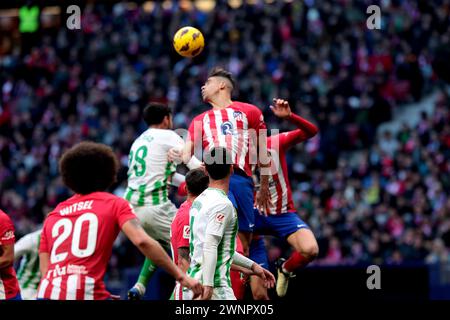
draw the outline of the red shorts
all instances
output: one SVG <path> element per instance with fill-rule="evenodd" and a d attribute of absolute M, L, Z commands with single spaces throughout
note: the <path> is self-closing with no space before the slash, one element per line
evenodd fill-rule
<path fill-rule="evenodd" d="M 246 284 L 247 280 L 247 276 L 237 271 L 232 270 L 230 273 L 231 283 L 234 294 L 237 300 L 243 300 L 244 297 Z M 239 253 L 243 254 L 243 246 L 238 236 L 237 239 L 237 247 L 236 251 Z"/>

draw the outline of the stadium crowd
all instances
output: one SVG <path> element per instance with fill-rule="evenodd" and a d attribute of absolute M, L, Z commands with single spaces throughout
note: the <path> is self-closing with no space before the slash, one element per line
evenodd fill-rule
<path fill-rule="evenodd" d="M 382 30 L 368 30 L 366 25 L 368 1 L 308 1 L 301 2 L 245 5 L 233 10 L 220 0 L 212 13 L 196 10 L 184 11 L 155 5 L 151 12 L 144 12 L 140 6 L 129 11 L 123 2 L 109 7 L 103 4 L 89 5 L 83 9 L 81 30 L 69 30 L 64 27 L 38 31 L 39 41 L 27 52 L 15 46 L 9 55 L 1 57 L 0 156 L 0 207 L 12 217 L 19 237 L 37 228 L 51 208 L 70 195 L 58 175 L 58 160 L 65 149 L 82 140 L 92 140 L 112 146 L 123 166 L 113 192 L 122 196 L 125 187 L 129 148 L 134 140 L 145 128 L 140 113 L 148 101 L 167 102 L 174 110 L 175 128 L 186 128 L 193 116 L 208 108 L 201 102 L 200 87 L 212 66 L 222 65 L 233 73 L 238 81 L 235 99 L 252 103 L 263 109 L 269 128 L 289 129 L 272 116 L 269 107 L 273 97 L 288 98 L 296 112 L 319 125 L 320 131 L 316 137 L 290 152 L 288 162 L 291 173 L 294 201 L 302 218 L 310 224 L 319 241 L 320 253 L 316 264 L 393 263 L 450 260 L 450 132 L 449 97 L 442 92 L 432 115 L 423 114 L 421 121 L 414 127 L 403 126 L 397 134 L 387 132 L 376 138 L 378 124 L 391 119 L 391 111 L 401 104 L 418 101 L 437 84 L 431 65 L 433 49 L 439 44 L 450 40 L 448 1 L 382 1 Z M 172 47 L 171 35 L 182 25 L 193 25 L 203 31 L 206 41 L 205 51 L 197 58 L 190 60 L 177 56 Z M 135 266 L 140 258 L 127 245 L 116 248 L 112 261 L 112 267 Z M 269 257 L 273 262 L 282 252 L 284 244 L 271 239 L 268 243 Z M 364 155 L 355 164 L 344 155 L 357 150 Z"/>

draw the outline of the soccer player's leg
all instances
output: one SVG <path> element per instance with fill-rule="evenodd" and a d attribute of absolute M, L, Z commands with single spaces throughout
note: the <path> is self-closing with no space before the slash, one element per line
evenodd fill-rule
<path fill-rule="evenodd" d="M 26 288 L 22 289 L 21 287 L 21 296 L 23 300 L 35 300 L 37 296 L 37 289 L 35 288 Z"/>
<path fill-rule="evenodd" d="M 253 229 L 255 224 L 253 211 L 254 199 L 253 191 L 254 187 L 252 178 L 237 174 L 234 174 L 230 177 L 229 198 L 237 210 L 238 216 L 239 232 L 238 234 L 243 246 L 243 251 L 245 256 L 249 256 L 249 250 Z"/>
<path fill-rule="evenodd" d="M 276 290 L 278 296 L 282 297 L 286 295 L 290 278 L 294 277 L 294 271 L 305 266 L 317 257 L 319 248 L 314 235 L 306 223 L 299 217 L 297 213 L 289 212 L 273 216 L 267 217 L 272 229 L 276 232 L 279 237 L 286 239 L 289 244 L 293 247 L 294 251 L 287 260 L 281 259 L 278 262 L 278 276 Z"/>
<path fill-rule="evenodd" d="M 137 216 L 141 222 L 143 229 L 153 238 L 159 241 L 162 246 L 169 252 L 170 234 L 170 226 L 174 216 L 176 213 L 176 208 L 171 202 L 167 202 L 159 206 L 149 207 L 134 207 Z M 150 259 L 145 259 L 144 264 L 141 269 L 137 282 L 128 292 L 128 298 L 131 300 L 140 300 L 145 294 L 147 286 L 156 270 L 156 266 Z"/>
<path fill-rule="evenodd" d="M 250 245 L 250 259 L 254 261 L 263 267 L 263 268 L 268 269 L 269 267 L 268 259 L 263 237 L 255 234 Z M 252 295 L 254 300 L 269 300 L 267 288 L 264 287 L 264 283 L 262 279 L 256 276 L 250 276 L 250 284 Z"/>
<path fill-rule="evenodd" d="M 151 260 L 146 258 L 140 272 L 138 279 L 134 286 L 128 291 L 128 300 L 141 300 L 145 294 L 147 286 L 157 267 Z"/>
<path fill-rule="evenodd" d="M 236 300 L 236 298 L 233 291 L 230 287 L 218 287 L 213 289 L 213 294 L 211 298 L 211 300 Z"/>
<path fill-rule="evenodd" d="M 128 292 L 128 300 L 140 300 L 144 297 L 148 283 L 156 270 L 156 265 L 149 259 L 145 258 L 144 263 L 140 271 L 137 282 L 135 284 Z M 148 234 L 152 234 L 153 228 L 152 229 L 153 212 L 154 208 L 148 207 L 140 207 L 134 206 L 133 208 L 142 226 L 147 233 Z"/>
<path fill-rule="evenodd" d="M 23 300 L 21 294 L 22 293 L 18 293 L 17 295 L 11 298 L 5 300 L 16 301 Z"/>

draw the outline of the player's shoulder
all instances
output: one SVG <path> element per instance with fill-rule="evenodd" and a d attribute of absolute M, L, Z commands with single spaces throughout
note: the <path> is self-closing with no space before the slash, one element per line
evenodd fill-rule
<path fill-rule="evenodd" d="M 150 130 L 146 136 L 141 138 L 139 142 L 139 144 L 147 143 L 160 144 L 164 144 L 169 143 L 169 144 L 175 140 L 182 140 L 182 139 L 179 134 L 177 134 L 174 130 L 168 129 L 161 129 L 153 128 L 155 129 L 150 129 Z"/>
<path fill-rule="evenodd" d="M 198 195 L 192 203 L 189 210 L 195 210 L 199 211 L 203 209 L 205 206 L 209 206 L 210 200 L 208 189 L 206 189 L 199 195 Z"/>
<path fill-rule="evenodd" d="M 177 213 L 175 216 L 174 221 L 176 221 L 179 223 L 183 223 L 184 220 L 189 220 L 189 213 L 193 202 L 185 201 L 180 206 L 177 211 Z"/>
<path fill-rule="evenodd" d="M 246 112 L 261 112 L 261 110 L 256 106 L 252 104 L 238 101 L 233 101 L 232 105 L 230 107 L 236 110 Z"/>
<path fill-rule="evenodd" d="M 0 224 L 12 224 L 12 220 L 6 213 L 1 210 L 0 211 Z"/>
<path fill-rule="evenodd" d="M 191 207 L 192 206 L 192 202 L 185 200 L 180 206 L 177 211 L 177 215 L 183 215 L 187 213 L 188 214 Z"/>
<path fill-rule="evenodd" d="M 147 143 L 151 143 L 154 139 L 155 134 L 155 130 L 150 128 L 149 128 L 143 132 L 136 138 L 132 144 L 131 148 L 138 148 L 142 145 Z"/>
<path fill-rule="evenodd" d="M 92 199 L 97 201 L 99 200 L 108 204 L 112 203 L 121 207 L 124 206 L 129 206 L 129 202 L 125 199 L 114 194 L 107 192 L 97 192 L 94 194 L 92 194 Z"/>
<path fill-rule="evenodd" d="M 44 222 L 44 223 L 49 221 L 50 219 L 56 215 L 59 216 L 62 209 L 71 205 L 75 202 L 73 201 L 80 195 L 73 195 L 73 196 L 67 199 L 62 201 L 56 205 L 56 206 L 53 210 L 49 212 Z"/>
<path fill-rule="evenodd" d="M 212 209 L 217 209 L 229 207 L 232 203 L 229 199 L 226 193 L 222 190 L 211 188 L 207 188 L 205 196 L 208 200 L 209 207 Z"/>
<path fill-rule="evenodd" d="M 64 209 L 64 208 L 80 202 L 93 201 L 93 203 L 98 209 L 98 207 L 114 205 L 118 204 L 119 205 L 128 205 L 128 202 L 123 198 L 108 192 L 99 191 L 88 194 L 84 195 L 78 195 L 80 194 L 75 195 L 70 198 L 65 200 L 58 204 L 55 208 L 49 215 L 50 216 L 54 214 L 58 214 L 60 210 Z"/>
<path fill-rule="evenodd" d="M 153 129 L 153 134 L 160 137 L 170 137 L 179 136 L 174 130 L 170 129 Z"/>
<path fill-rule="evenodd" d="M 149 135 L 151 131 L 149 127 L 148 129 L 147 129 L 138 135 L 136 139 L 135 139 L 133 144 L 142 140 Z"/>
<path fill-rule="evenodd" d="M 203 112 L 193 117 L 192 122 L 201 121 L 203 120 L 205 116 L 211 113 L 212 113 L 213 110 L 211 109 L 209 110 L 203 111 Z"/>
<path fill-rule="evenodd" d="M 207 110 L 193 117 L 189 125 L 189 131 L 194 130 L 198 130 L 202 128 L 203 126 L 203 122 L 205 118 L 209 113 L 211 110 Z"/>
<path fill-rule="evenodd" d="M 181 204 L 179 209 L 188 210 L 189 210 L 189 209 L 192 205 L 193 202 L 187 200 L 185 201 Z"/>

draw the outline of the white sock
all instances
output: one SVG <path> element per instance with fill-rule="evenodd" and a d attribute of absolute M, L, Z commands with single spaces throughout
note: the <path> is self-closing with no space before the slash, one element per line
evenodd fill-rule
<path fill-rule="evenodd" d="M 137 283 L 133 286 L 136 288 L 137 288 L 141 295 L 144 295 L 146 291 L 145 285 L 144 287 L 141 283 Z"/>

